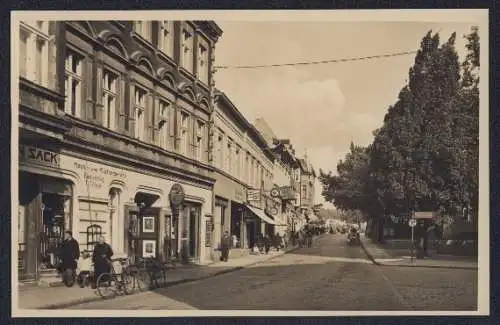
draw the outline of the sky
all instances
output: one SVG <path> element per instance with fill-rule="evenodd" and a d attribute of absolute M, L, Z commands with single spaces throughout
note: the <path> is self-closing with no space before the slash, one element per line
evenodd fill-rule
<path fill-rule="evenodd" d="M 257 117 L 264 117 L 278 138 L 290 138 L 298 156 L 303 156 L 305 152 L 316 170 L 336 172 L 336 163 L 348 153 L 350 141 L 360 145 L 369 145 L 373 139 L 372 131 L 380 127 L 389 106 L 395 103 L 399 92 L 407 81 L 409 69 L 414 63 L 413 55 L 364 61 L 289 67 L 254 69 L 218 69 L 214 77 L 217 88 L 225 92 L 242 113 L 253 123 Z M 344 22 L 284 21 L 216 21 L 224 31 L 216 46 L 215 66 L 275 64 L 359 57 L 417 50 L 421 40 L 429 30 L 439 33 L 442 42 L 446 41 L 455 30 L 457 34 L 456 48 L 461 58 L 464 54 L 465 41 L 461 37 L 470 31 L 471 24 L 458 22 L 384 22 L 348 21 Z M 323 200 L 319 180 L 316 185 L 316 203 L 323 203 L 325 207 L 334 207 Z"/>

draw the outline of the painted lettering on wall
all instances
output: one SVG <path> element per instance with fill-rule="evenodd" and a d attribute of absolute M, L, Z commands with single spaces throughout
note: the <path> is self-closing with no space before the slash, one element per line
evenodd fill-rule
<path fill-rule="evenodd" d="M 33 162 L 34 163 L 48 165 L 58 167 L 60 166 L 60 161 L 59 154 L 51 151 L 33 147 L 29 146 L 20 146 L 20 160 Z"/>
<path fill-rule="evenodd" d="M 115 171 L 106 167 L 90 166 L 85 163 L 74 162 L 74 168 L 83 171 L 83 177 L 87 186 L 90 188 L 97 189 L 102 188 L 105 184 L 106 176 L 110 176 L 116 178 L 122 178 L 122 179 L 126 178 L 125 172 L 121 171 Z"/>

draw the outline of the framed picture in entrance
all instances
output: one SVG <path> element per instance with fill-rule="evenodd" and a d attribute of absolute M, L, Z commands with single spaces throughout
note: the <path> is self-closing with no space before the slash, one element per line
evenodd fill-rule
<path fill-rule="evenodd" d="M 143 232 L 146 233 L 154 233 L 155 231 L 155 217 L 143 217 L 142 220 Z"/>
<path fill-rule="evenodd" d="M 145 257 L 155 257 L 156 255 L 156 241 L 154 240 L 143 240 L 142 251 L 142 256 Z"/>

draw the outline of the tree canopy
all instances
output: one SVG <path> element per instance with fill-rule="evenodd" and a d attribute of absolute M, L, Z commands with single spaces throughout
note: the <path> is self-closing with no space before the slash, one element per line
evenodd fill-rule
<path fill-rule="evenodd" d="M 388 108 L 381 128 L 373 132 L 374 136 L 373 142 L 367 147 L 358 146 L 351 142 L 349 153 L 337 165 L 337 173 L 320 171 L 324 199 L 344 210 L 360 210 L 365 216 L 378 217 L 418 210 L 446 211 L 451 214 L 457 214 L 465 205 L 477 210 L 479 146 L 479 39 L 477 27 L 472 27 L 470 34 L 464 36 L 467 40 L 465 60 L 460 64 L 455 47 L 456 33 L 452 34 L 445 42 L 441 43 L 439 34 L 433 34 L 430 30 L 423 38 L 413 64 L 409 71 L 407 84 L 403 86 L 395 103 Z"/>

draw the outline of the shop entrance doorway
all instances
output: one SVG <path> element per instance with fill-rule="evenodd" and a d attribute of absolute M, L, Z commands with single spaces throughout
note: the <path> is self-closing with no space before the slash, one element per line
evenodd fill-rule
<path fill-rule="evenodd" d="M 19 200 L 18 231 L 18 262 L 19 280 L 34 280 L 39 278 L 40 270 L 57 268 L 58 263 L 58 248 L 64 237 L 65 230 L 72 230 L 71 219 L 72 183 L 66 180 L 39 175 L 26 172 L 19 172 Z"/>
<path fill-rule="evenodd" d="M 58 252 L 57 251 L 59 246 L 64 239 L 65 223 L 65 213 L 64 208 L 65 196 L 52 193 L 42 193 L 42 229 L 40 241 L 40 267 L 43 269 L 55 268 L 59 262 Z"/>

